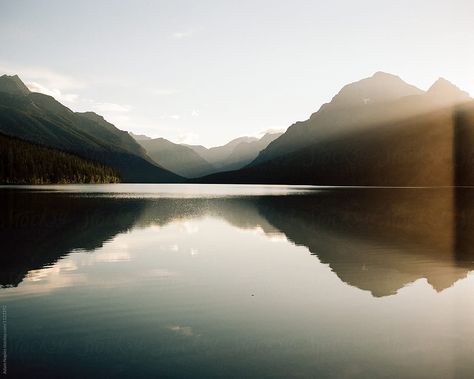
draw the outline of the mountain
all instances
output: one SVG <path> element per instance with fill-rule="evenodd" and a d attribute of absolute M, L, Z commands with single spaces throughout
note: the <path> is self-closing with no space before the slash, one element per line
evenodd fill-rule
<path fill-rule="evenodd" d="M 432 101 L 437 103 L 443 106 L 454 105 L 459 103 L 463 103 L 470 100 L 469 94 L 453 84 L 447 80 L 443 78 L 439 78 L 428 90 L 426 94 Z"/>
<path fill-rule="evenodd" d="M 222 146 L 214 147 L 208 149 L 200 145 L 183 145 L 190 148 L 215 167 L 215 172 L 220 171 L 225 171 L 238 169 L 243 167 L 254 160 L 258 156 L 259 152 L 265 148 L 274 140 L 279 137 L 282 133 L 268 133 L 259 139 L 254 137 L 241 137 L 233 140 Z"/>
<path fill-rule="evenodd" d="M 144 135 L 140 135 L 130 134 L 146 151 L 149 156 L 160 166 L 178 174 L 188 178 L 196 178 L 218 172 L 239 169 L 252 162 L 265 147 L 283 133 L 266 133 L 262 138 L 248 137 L 241 137 L 233 140 L 222 146 L 209 148 L 199 145 L 176 144 L 163 138 L 159 138 L 153 139 Z"/>
<path fill-rule="evenodd" d="M 251 142 L 259 140 L 254 137 L 240 137 L 230 141 L 225 145 L 209 148 L 199 145 L 183 145 L 190 148 L 200 155 L 206 160 L 213 165 L 219 170 L 225 166 L 225 161 L 232 153 L 236 147 L 242 143 L 246 143 Z"/>
<path fill-rule="evenodd" d="M 151 140 L 152 138 L 148 136 L 144 135 L 135 134 L 131 132 L 129 132 L 130 136 L 136 140 L 137 141 L 147 140 Z"/>
<path fill-rule="evenodd" d="M 406 96 L 423 94 L 423 91 L 414 86 L 404 82 L 399 76 L 378 71 L 372 77 L 366 78 L 354 83 L 349 84 L 343 87 L 333 98 L 329 104 L 326 104 L 322 107 L 345 108 L 355 106 L 392 101 Z"/>
<path fill-rule="evenodd" d="M 121 181 L 117 172 L 111 168 L 94 162 L 83 159 L 75 155 L 51 148 L 25 141 L 17 138 L 4 135 L 0 133 L 0 184 L 44 184 L 67 183 L 115 183 Z"/>
<path fill-rule="evenodd" d="M 183 181 L 181 177 L 155 164 L 145 151 L 127 132 L 120 130 L 100 116 L 92 112 L 80 113 L 73 112 L 50 96 L 39 93 L 30 92 L 20 79 L 16 76 L 2 75 L 0 79 L 0 132 L 12 136 L 43 145 L 79 155 L 81 157 L 108 165 L 117 170 L 125 182 L 172 182 Z"/>
<path fill-rule="evenodd" d="M 30 91 L 17 75 L 10 76 L 6 75 L 2 75 L 0 78 L 0 89 L 5 92 L 12 94 L 23 95 L 28 95 Z"/>
<path fill-rule="evenodd" d="M 285 154 L 311 144 L 313 140 L 330 136 L 352 128 L 359 128 L 390 119 L 396 119 L 401 116 L 395 112 L 386 113 L 384 105 L 402 98 L 408 98 L 414 96 L 421 95 L 423 91 L 405 82 L 397 76 L 377 71 L 373 76 L 345 86 L 337 93 L 329 103 L 323 104 L 317 112 L 312 114 L 307 121 L 295 123 L 279 138 L 268 146 L 259 156 L 256 162 L 262 162 L 280 155 Z"/>
<path fill-rule="evenodd" d="M 472 147 L 474 124 L 474 103 L 467 93 L 441 78 L 426 93 L 404 82 L 394 75 L 378 73 L 371 77 L 345 86 L 329 103 L 324 105 L 306 121 L 294 124 L 279 138 L 268 145 L 255 160 L 241 170 L 216 174 L 200 179 L 203 182 L 308 184 L 329 185 L 410 186 L 446 186 L 474 183 L 474 179 L 467 168 L 472 166 Z"/>
<path fill-rule="evenodd" d="M 222 170 L 235 170 L 244 167 L 255 159 L 261 151 L 265 149 L 270 143 L 282 135 L 282 133 L 267 133 L 259 139 L 255 140 L 241 142 L 236 146 L 228 157 L 224 160 L 225 164 L 222 166 Z"/>
<path fill-rule="evenodd" d="M 173 143 L 163 138 L 158 138 L 154 139 L 143 139 L 137 140 L 140 144 L 154 161 L 161 166 L 171 171 L 188 178 L 193 178 L 205 175 L 217 171 L 214 167 L 193 150 L 186 146 Z"/>

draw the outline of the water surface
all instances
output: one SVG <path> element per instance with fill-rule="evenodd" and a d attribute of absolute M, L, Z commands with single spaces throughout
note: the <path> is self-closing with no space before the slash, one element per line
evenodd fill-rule
<path fill-rule="evenodd" d="M 474 295 L 473 267 L 474 191 L 467 189 L 349 189 L 285 186 L 159 185 L 85 185 L 73 186 L 0 187 L 1 240 L 0 301 L 8 313 L 8 373 L 13 377 L 132 378 L 361 378 L 374 377 L 461 378 L 474 376 Z"/>

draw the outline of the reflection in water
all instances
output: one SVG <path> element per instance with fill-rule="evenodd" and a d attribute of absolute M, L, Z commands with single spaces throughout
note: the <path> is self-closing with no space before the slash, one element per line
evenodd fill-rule
<path fill-rule="evenodd" d="M 298 245 L 305 246 L 323 262 L 328 264 L 341 280 L 353 286 L 369 291 L 376 297 L 393 294 L 410 282 L 424 277 L 437 291 L 446 289 L 473 269 L 473 252 L 474 208 L 471 189 L 425 189 L 360 189 L 326 189 L 287 196 L 269 195 L 252 195 L 240 196 L 234 191 L 230 197 L 219 194 L 214 197 L 202 196 L 185 198 L 124 196 L 120 194 L 84 194 L 55 192 L 4 190 L 0 192 L 2 219 L 1 235 L 5 251 L 2 255 L 0 283 L 4 286 L 16 286 L 27 276 L 33 279 L 41 267 L 59 270 L 58 259 L 75 250 L 93 251 L 118 234 L 137 228 L 158 227 L 180 220 L 187 233 L 193 233 L 187 220 L 208 216 L 221 219 L 241 229 L 261 230 L 270 238 L 275 239 L 284 237 Z M 95 261 L 126 261 L 131 259 L 127 250 L 122 251 L 115 246 L 114 251 L 98 254 Z"/>
<path fill-rule="evenodd" d="M 443 378 L 470 377 L 473 372 L 474 323 L 472 319 L 474 275 L 468 275 L 473 268 L 474 189 L 328 189 L 203 186 L 115 186 L 79 186 L 0 189 L 1 242 L 0 267 L 0 303 L 8 308 L 9 368 L 12 377 L 126 377 L 279 378 L 410 377 Z"/>
<path fill-rule="evenodd" d="M 0 285 L 5 286 L 16 286 L 20 283 L 30 270 L 35 270 L 55 263 L 61 257 L 75 249 L 83 249 L 87 251 L 92 251 L 102 246 L 104 242 L 119 233 L 126 232 L 136 223 L 145 204 L 139 201 L 104 199 L 93 197 L 77 197 L 64 194 L 48 195 L 40 192 L 30 193 L 26 191 L 4 190 L 0 192 L 0 208 L 1 218 L 0 234 L 2 245 Z"/>
<path fill-rule="evenodd" d="M 317 194 L 309 204 L 302 198 L 277 199 L 279 206 L 273 201 L 261 212 L 278 228 L 283 231 L 294 242 L 308 247 L 323 262 L 329 264 L 332 269 L 344 282 L 369 291 L 375 296 L 384 296 L 393 294 L 408 283 L 424 277 L 438 291 L 450 287 L 455 281 L 466 276 L 473 266 L 470 245 L 467 240 L 474 226 L 470 221 L 473 210 L 466 204 L 459 205 L 464 212 L 457 212 L 454 205 L 454 195 L 452 189 L 361 189 L 324 191 Z M 462 196 L 469 190 L 459 190 Z"/>

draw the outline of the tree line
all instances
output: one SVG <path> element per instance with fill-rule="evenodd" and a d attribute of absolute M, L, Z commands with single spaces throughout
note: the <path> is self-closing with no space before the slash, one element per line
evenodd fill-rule
<path fill-rule="evenodd" d="M 56 184 L 79 183 L 115 183 L 120 182 L 120 176 L 113 168 L 91 161 L 82 158 L 76 155 L 2 134 L 0 134 L 0 184 Z"/>

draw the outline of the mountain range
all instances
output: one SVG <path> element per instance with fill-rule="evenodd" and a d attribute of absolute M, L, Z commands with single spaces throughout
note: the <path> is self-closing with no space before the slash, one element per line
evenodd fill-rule
<path fill-rule="evenodd" d="M 40 93 L 31 92 L 18 76 L 0 76 L 0 133 L 77 155 L 87 160 L 111 167 L 127 182 L 179 182 L 188 181 L 206 183 L 254 183 L 362 186 L 435 186 L 474 185 L 474 149 L 474 100 L 466 93 L 445 79 L 438 79 L 426 92 L 405 82 L 397 76 L 378 71 L 372 76 L 344 86 L 333 98 L 305 121 L 294 123 L 283 133 L 267 133 L 262 138 L 240 137 L 222 146 L 209 148 L 199 145 L 177 144 L 162 138 L 152 138 L 120 130 L 94 112 L 74 112 L 51 97 Z"/>
<path fill-rule="evenodd" d="M 17 75 L 12 76 L 2 75 L 0 79 L 0 132 L 6 135 L 16 137 L 24 140 L 78 155 L 83 158 L 110 166 L 119 172 L 123 180 L 129 182 L 178 182 L 185 179 L 159 166 L 147 155 L 145 151 L 127 132 L 120 130 L 108 122 L 101 116 L 91 112 L 80 113 L 72 111 L 51 97 L 40 93 L 31 92 Z"/>
<path fill-rule="evenodd" d="M 295 123 L 280 137 L 263 149 L 255 160 L 240 170 L 214 174 L 200 179 L 204 183 L 258 183 L 377 186 L 446 186 L 474 184 L 473 176 L 465 169 L 460 177 L 458 167 L 472 167 L 473 157 L 470 141 L 474 141 L 470 130 L 474 130 L 474 103 L 468 94 L 444 79 L 440 79 L 426 92 L 406 83 L 395 75 L 379 72 L 370 77 L 345 86 L 329 103 L 325 104 L 306 121 Z"/>
<path fill-rule="evenodd" d="M 130 133 L 156 163 L 169 170 L 188 178 L 196 178 L 222 171 L 227 171 L 240 169 L 253 161 L 263 149 L 267 147 L 269 143 L 278 138 L 283 133 L 266 133 L 261 138 L 249 137 L 243 137 L 237 138 L 222 146 L 209 148 L 199 145 L 193 145 L 177 144 L 162 138 L 153 139 L 143 135 L 136 135 Z"/>

